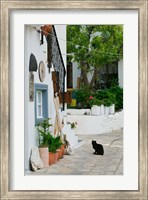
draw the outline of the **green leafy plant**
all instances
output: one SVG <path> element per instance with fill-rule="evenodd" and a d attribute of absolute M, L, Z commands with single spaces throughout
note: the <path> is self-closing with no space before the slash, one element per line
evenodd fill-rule
<path fill-rule="evenodd" d="M 49 127 L 53 125 L 49 123 L 50 118 L 46 118 L 48 119 L 44 119 L 42 122 L 38 123 L 37 127 L 38 135 L 39 143 L 39 147 L 48 147 L 48 145 L 49 141 L 52 136 L 49 130 Z"/>
<path fill-rule="evenodd" d="M 122 88 L 118 86 L 110 88 L 110 92 L 114 94 L 115 96 L 115 109 L 116 111 L 124 109 L 123 108 L 123 88 Z"/>
<path fill-rule="evenodd" d="M 94 104 L 95 105 L 99 106 L 103 104 L 103 100 L 101 100 L 94 96 L 95 97 L 91 96 L 90 97 L 89 105 L 91 108 Z"/>
<path fill-rule="evenodd" d="M 77 89 L 75 93 L 75 97 L 76 97 L 77 104 L 80 104 L 81 109 L 83 107 L 88 107 L 88 103 L 90 94 L 90 90 L 86 88 L 80 88 L 82 89 Z"/>
<path fill-rule="evenodd" d="M 62 144 L 60 136 L 54 137 L 55 136 L 51 136 L 49 141 L 48 144 L 49 152 L 51 152 L 55 153 L 57 149 L 59 149 L 60 148 Z"/>
<path fill-rule="evenodd" d="M 77 103 L 80 103 L 81 107 L 79 108 L 90 108 L 94 105 L 98 105 L 99 106 L 103 104 L 106 106 L 110 106 L 114 104 L 115 104 L 115 110 L 118 111 L 123 109 L 123 89 L 118 86 L 116 86 L 108 89 L 104 89 L 93 91 L 92 91 L 87 88 L 83 88 L 76 90 L 76 97 Z"/>
<path fill-rule="evenodd" d="M 56 149 L 57 150 L 55 145 L 53 144 L 52 143 L 49 147 L 49 152 L 56 153 Z"/>
<path fill-rule="evenodd" d="M 108 107 L 112 105 L 111 101 L 109 99 L 105 99 L 104 102 L 104 106 Z"/>
<path fill-rule="evenodd" d="M 75 128 L 76 128 L 77 124 L 77 122 L 74 122 L 70 123 L 72 122 L 67 122 L 67 124 L 70 124 L 72 129 Z"/>

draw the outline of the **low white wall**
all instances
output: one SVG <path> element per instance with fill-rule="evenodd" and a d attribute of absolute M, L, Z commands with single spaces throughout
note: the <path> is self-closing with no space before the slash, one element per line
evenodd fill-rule
<path fill-rule="evenodd" d="M 68 122 L 77 122 L 77 125 L 76 130 L 75 128 L 77 134 L 100 134 L 123 128 L 123 119 L 124 115 L 122 110 L 121 112 L 120 112 L 110 115 L 104 116 L 106 115 L 100 116 L 82 115 L 67 115 L 67 117 L 65 117 L 65 121 Z"/>
<path fill-rule="evenodd" d="M 67 114 L 72 115 L 84 115 L 84 113 L 89 113 L 90 114 L 91 113 L 90 109 L 67 109 Z"/>

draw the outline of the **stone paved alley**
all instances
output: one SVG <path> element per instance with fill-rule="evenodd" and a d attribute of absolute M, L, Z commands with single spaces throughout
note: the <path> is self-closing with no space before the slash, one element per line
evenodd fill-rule
<path fill-rule="evenodd" d="M 24 173 L 27 175 L 122 175 L 123 173 L 123 130 L 118 130 L 107 133 L 95 135 L 78 135 L 79 140 L 80 142 L 73 155 L 66 155 L 56 163 L 46 168 L 39 170 L 35 171 L 37 172 L 27 171 Z M 93 151 L 91 143 L 92 139 L 97 141 L 97 142 L 102 144 L 104 147 L 104 156 L 96 155 L 93 154 Z"/>

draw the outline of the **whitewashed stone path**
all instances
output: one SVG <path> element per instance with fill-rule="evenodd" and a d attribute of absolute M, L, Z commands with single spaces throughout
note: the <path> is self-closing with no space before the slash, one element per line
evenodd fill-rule
<path fill-rule="evenodd" d="M 29 175 L 122 175 L 123 173 L 123 130 L 119 130 L 117 131 L 113 131 L 109 133 L 96 135 L 78 135 L 79 141 L 79 145 L 75 150 L 75 151 L 74 155 L 64 155 L 64 158 L 61 159 L 56 163 L 46 168 L 39 170 L 35 171 L 37 172 L 28 171 L 24 174 Z M 92 139 L 97 141 L 99 143 L 103 144 L 104 148 L 104 156 L 94 155 L 91 143 Z"/>

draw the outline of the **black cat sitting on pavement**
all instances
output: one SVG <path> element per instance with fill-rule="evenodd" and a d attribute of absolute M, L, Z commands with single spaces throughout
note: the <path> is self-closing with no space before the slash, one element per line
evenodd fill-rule
<path fill-rule="evenodd" d="M 104 149 L 102 145 L 97 143 L 96 141 L 92 140 L 92 143 L 93 149 L 96 151 L 92 154 L 100 155 L 104 155 Z"/>

